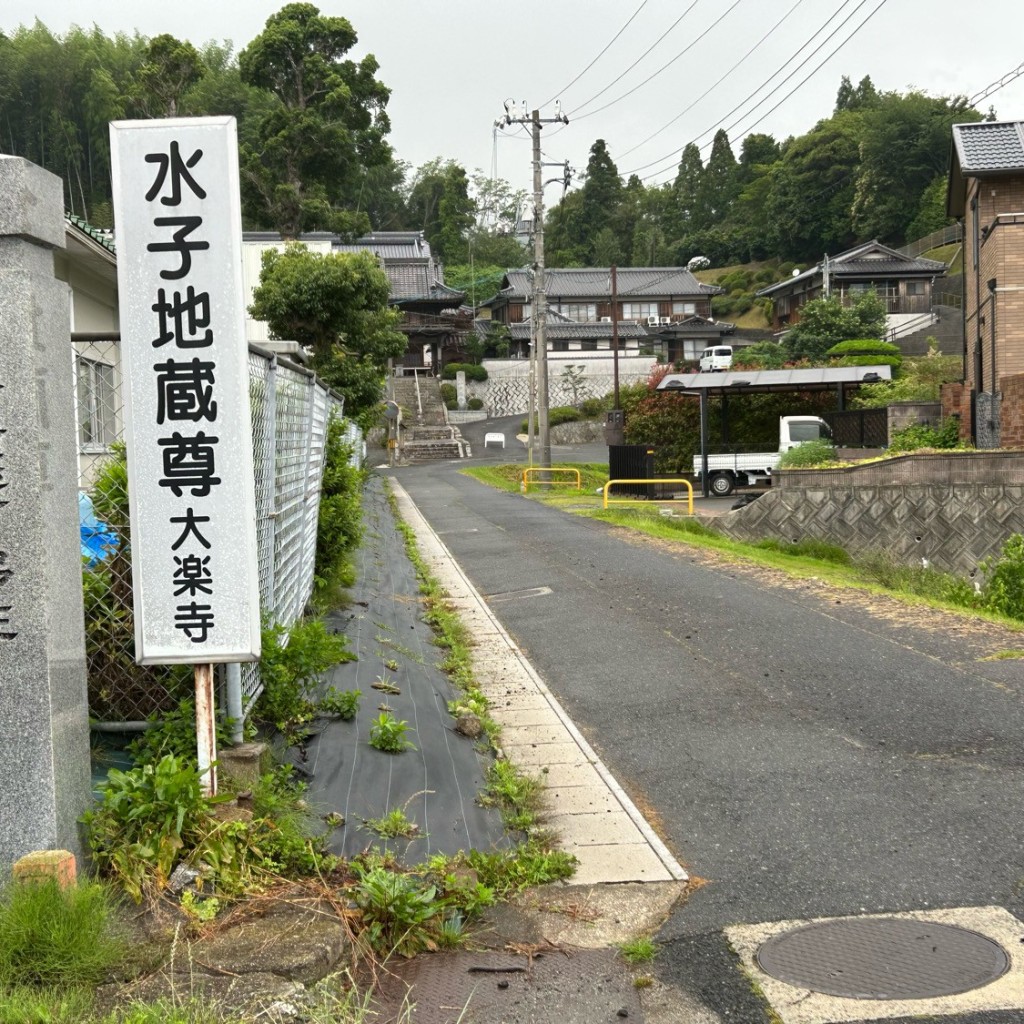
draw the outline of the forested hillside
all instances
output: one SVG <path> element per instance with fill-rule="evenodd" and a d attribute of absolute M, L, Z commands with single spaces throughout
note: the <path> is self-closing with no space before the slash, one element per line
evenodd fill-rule
<path fill-rule="evenodd" d="M 496 269 L 523 263 L 528 255 L 510 236 L 517 216 L 530 217 L 524 194 L 442 156 L 416 169 L 401 160 L 389 141 L 388 90 L 371 55 L 357 61 L 347 57 L 358 37 L 347 19 L 323 16 L 312 4 L 294 3 L 269 18 L 264 31 L 236 54 L 231 44 L 209 43 L 199 49 L 174 37 L 106 36 L 99 27 L 56 36 L 39 22 L 0 38 L 0 152 L 27 157 L 63 178 L 67 208 L 100 227 L 112 224 L 108 121 L 121 118 L 229 114 L 238 118 L 245 225 L 295 235 L 302 231 L 422 230 L 447 265 L 473 265 L 454 279 L 488 281 Z M 718 132 L 706 164 L 695 144 L 682 149 L 676 178 L 668 184 L 647 183 L 635 173 L 624 181 L 609 153 L 614 140 L 595 140 L 586 171 L 547 216 L 548 265 L 679 265 L 700 254 L 717 266 L 772 259 L 806 262 L 874 237 L 895 246 L 942 226 L 951 124 L 983 117 L 960 97 L 932 97 L 919 92 L 879 93 L 867 77 L 855 86 L 844 76 L 838 90 L 834 113 L 799 136 L 780 140 L 764 134 L 747 135 L 735 150 L 724 130 Z"/>

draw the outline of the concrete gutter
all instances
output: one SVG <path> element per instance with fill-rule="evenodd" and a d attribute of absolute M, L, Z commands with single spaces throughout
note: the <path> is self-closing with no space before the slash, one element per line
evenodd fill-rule
<path fill-rule="evenodd" d="M 504 757 L 529 774 L 538 774 L 546 784 L 547 824 L 561 835 L 563 847 L 580 861 L 572 884 L 685 881 L 689 877 L 589 744 L 490 609 L 405 490 L 392 478 L 390 483 L 402 517 L 415 533 L 421 556 L 449 596 L 452 605 L 474 638 L 473 662 L 476 679 L 491 703 L 491 717 L 501 726 Z"/>

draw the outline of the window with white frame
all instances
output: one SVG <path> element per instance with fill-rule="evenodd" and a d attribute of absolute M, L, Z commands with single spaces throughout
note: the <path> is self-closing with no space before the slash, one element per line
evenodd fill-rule
<path fill-rule="evenodd" d="M 556 308 L 560 314 L 574 321 L 584 323 L 597 321 L 597 303 L 560 303 Z"/>
<path fill-rule="evenodd" d="M 111 364 L 79 356 L 76 361 L 79 443 L 84 450 L 106 449 L 117 440 L 117 395 L 114 376 L 115 370 Z"/>
<path fill-rule="evenodd" d="M 691 316 L 696 314 L 697 308 L 695 302 L 681 302 L 677 301 L 672 303 L 672 313 L 675 315 L 682 315 Z"/>
<path fill-rule="evenodd" d="M 623 320 L 631 320 L 642 321 L 652 317 L 657 317 L 659 313 L 659 304 L 656 302 L 629 302 L 623 303 L 623 312 L 622 316 Z"/>

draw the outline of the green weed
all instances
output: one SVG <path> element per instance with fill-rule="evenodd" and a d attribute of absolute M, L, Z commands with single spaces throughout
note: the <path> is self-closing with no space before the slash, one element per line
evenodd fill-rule
<path fill-rule="evenodd" d="M 622 957 L 630 964 L 646 963 L 654 959 L 657 952 L 657 945 L 648 937 L 642 936 L 622 943 L 619 947 Z"/>
<path fill-rule="evenodd" d="M 318 701 L 316 706 L 318 714 L 334 716 L 346 721 L 353 720 L 357 712 L 362 691 L 356 690 L 340 691 L 332 685 Z"/>
<path fill-rule="evenodd" d="M 383 838 L 413 838 L 420 834 L 420 828 L 416 823 L 409 819 L 402 808 L 394 808 L 381 818 L 364 819 L 364 827 L 368 830 Z"/>
<path fill-rule="evenodd" d="M 389 753 L 400 753 L 409 749 L 415 749 L 414 745 L 404 737 L 409 727 L 406 721 L 396 719 L 390 712 L 382 712 L 371 726 L 369 742 L 372 747 L 381 751 Z"/>

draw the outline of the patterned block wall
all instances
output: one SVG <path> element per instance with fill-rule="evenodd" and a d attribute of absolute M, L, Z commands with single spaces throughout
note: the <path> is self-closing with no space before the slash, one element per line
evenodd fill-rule
<path fill-rule="evenodd" d="M 770 538 L 793 542 L 814 538 L 838 545 L 855 555 L 882 550 L 904 564 L 921 564 L 924 559 L 931 567 L 966 577 L 975 577 L 983 560 L 998 555 L 1005 541 L 1014 533 L 1024 533 L 1024 451 L 943 456 L 909 456 L 880 463 L 834 471 L 788 471 L 781 473 L 770 490 L 745 508 L 709 520 L 708 524 L 736 540 L 748 541 Z"/>

